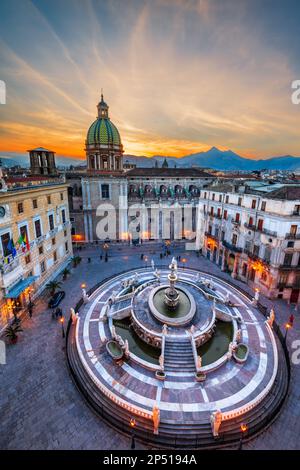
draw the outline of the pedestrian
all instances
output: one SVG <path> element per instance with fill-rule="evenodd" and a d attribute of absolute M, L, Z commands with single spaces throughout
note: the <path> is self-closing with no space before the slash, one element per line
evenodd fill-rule
<path fill-rule="evenodd" d="M 294 320 L 294 316 L 292 313 L 289 318 L 289 322 L 292 327 L 293 325 Z"/>
<path fill-rule="evenodd" d="M 144 254 L 141 254 L 140 259 L 143 260 L 144 258 Z"/>
<path fill-rule="evenodd" d="M 91 261 L 91 258 L 89 256 L 88 258 L 88 263 L 92 262 Z"/>
<path fill-rule="evenodd" d="M 32 316 L 33 310 L 31 306 L 30 305 L 28 309 L 29 317 L 32 318 Z"/>

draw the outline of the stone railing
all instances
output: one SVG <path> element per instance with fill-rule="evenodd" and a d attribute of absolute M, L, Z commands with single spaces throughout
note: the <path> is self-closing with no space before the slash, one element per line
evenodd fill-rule
<path fill-rule="evenodd" d="M 75 340 L 77 352 L 79 356 L 81 362 L 86 372 L 90 377 L 92 381 L 96 384 L 100 391 L 113 402 L 119 406 L 125 409 L 134 415 L 142 417 L 148 419 L 152 421 L 153 417 L 153 413 L 141 407 L 133 405 L 115 394 L 110 390 L 95 376 L 88 365 L 84 356 L 81 350 L 79 342 L 79 332 L 80 316 L 76 322 L 75 329 Z"/>
<path fill-rule="evenodd" d="M 211 423 L 213 435 L 218 438 L 218 430 L 222 422 L 234 419 L 250 411 L 258 405 L 269 393 L 275 381 L 278 370 L 278 352 L 275 338 L 272 329 L 266 321 L 265 324 L 269 332 L 273 348 L 274 358 L 274 365 L 272 375 L 268 383 L 264 388 L 254 399 L 250 400 L 247 404 L 226 412 L 222 412 L 221 410 L 218 410 L 211 415 Z"/>
<path fill-rule="evenodd" d="M 3 274 L 7 274 L 11 272 L 15 269 L 20 265 L 20 262 L 18 257 L 12 258 L 11 256 L 8 263 L 0 262 L 0 269 Z"/>
<path fill-rule="evenodd" d="M 200 372 L 199 362 L 198 359 L 198 355 L 195 338 L 194 339 L 194 334 L 191 333 L 190 336 L 191 345 L 193 354 L 194 361 L 196 372 Z"/>

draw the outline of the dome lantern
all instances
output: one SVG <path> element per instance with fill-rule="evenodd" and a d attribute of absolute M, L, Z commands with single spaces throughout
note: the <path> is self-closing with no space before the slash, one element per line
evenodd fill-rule
<path fill-rule="evenodd" d="M 101 100 L 98 104 L 97 106 L 98 112 L 98 118 L 101 118 L 108 119 L 108 111 L 109 107 L 106 103 L 103 98 L 103 93 L 101 93 Z"/>

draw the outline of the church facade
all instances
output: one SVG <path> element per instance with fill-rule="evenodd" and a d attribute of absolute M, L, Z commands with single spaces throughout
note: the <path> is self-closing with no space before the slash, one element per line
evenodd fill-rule
<path fill-rule="evenodd" d="M 143 240 L 178 239 L 192 239 L 197 230 L 198 218 L 198 202 L 202 188 L 209 184 L 214 180 L 213 176 L 197 168 L 182 169 L 178 168 L 170 168 L 165 164 L 160 168 L 135 168 L 125 172 L 123 165 L 123 148 L 119 131 L 110 119 L 108 106 L 101 95 L 101 99 L 97 107 L 97 117 L 88 130 L 85 145 L 87 164 L 87 172 L 82 174 L 67 173 L 67 179 L 70 186 L 69 195 L 70 214 L 73 226 L 73 240 L 81 242 L 92 242 L 106 239 L 139 243 Z"/>

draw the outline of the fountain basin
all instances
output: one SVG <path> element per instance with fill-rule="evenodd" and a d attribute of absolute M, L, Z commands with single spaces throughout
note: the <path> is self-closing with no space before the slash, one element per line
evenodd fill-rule
<path fill-rule="evenodd" d="M 164 324 L 172 326 L 181 326 L 187 324 L 192 320 L 196 312 L 196 304 L 194 298 L 189 291 L 182 287 L 176 287 L 179 297 L 179 301 L 177 307 L 169 307 L 164 303 L 165 295 L 165 290 L 170 287 L 167 285 L 162 285 L 155 288 L 150 294 L 148 303 L 150 311 L 155 318 Z"/>
<path fill-rule="evenodd" d="M 113 340 L 111 340 L 106 343 L 106 348 L 111 357 L 116 361 L 122 359 L 123 355 L 123 351 L 117 342 Z"/>
<path fill-rule="evenodd" d="M 233 352 L 233 356 L 236 361 L 237 362 L 241 364 L 245 362 L 246 362 L 247 358 L 248 358 L 249 350 L 247 345 L 243 343 L 239 343 L 236 348 Z"/>

